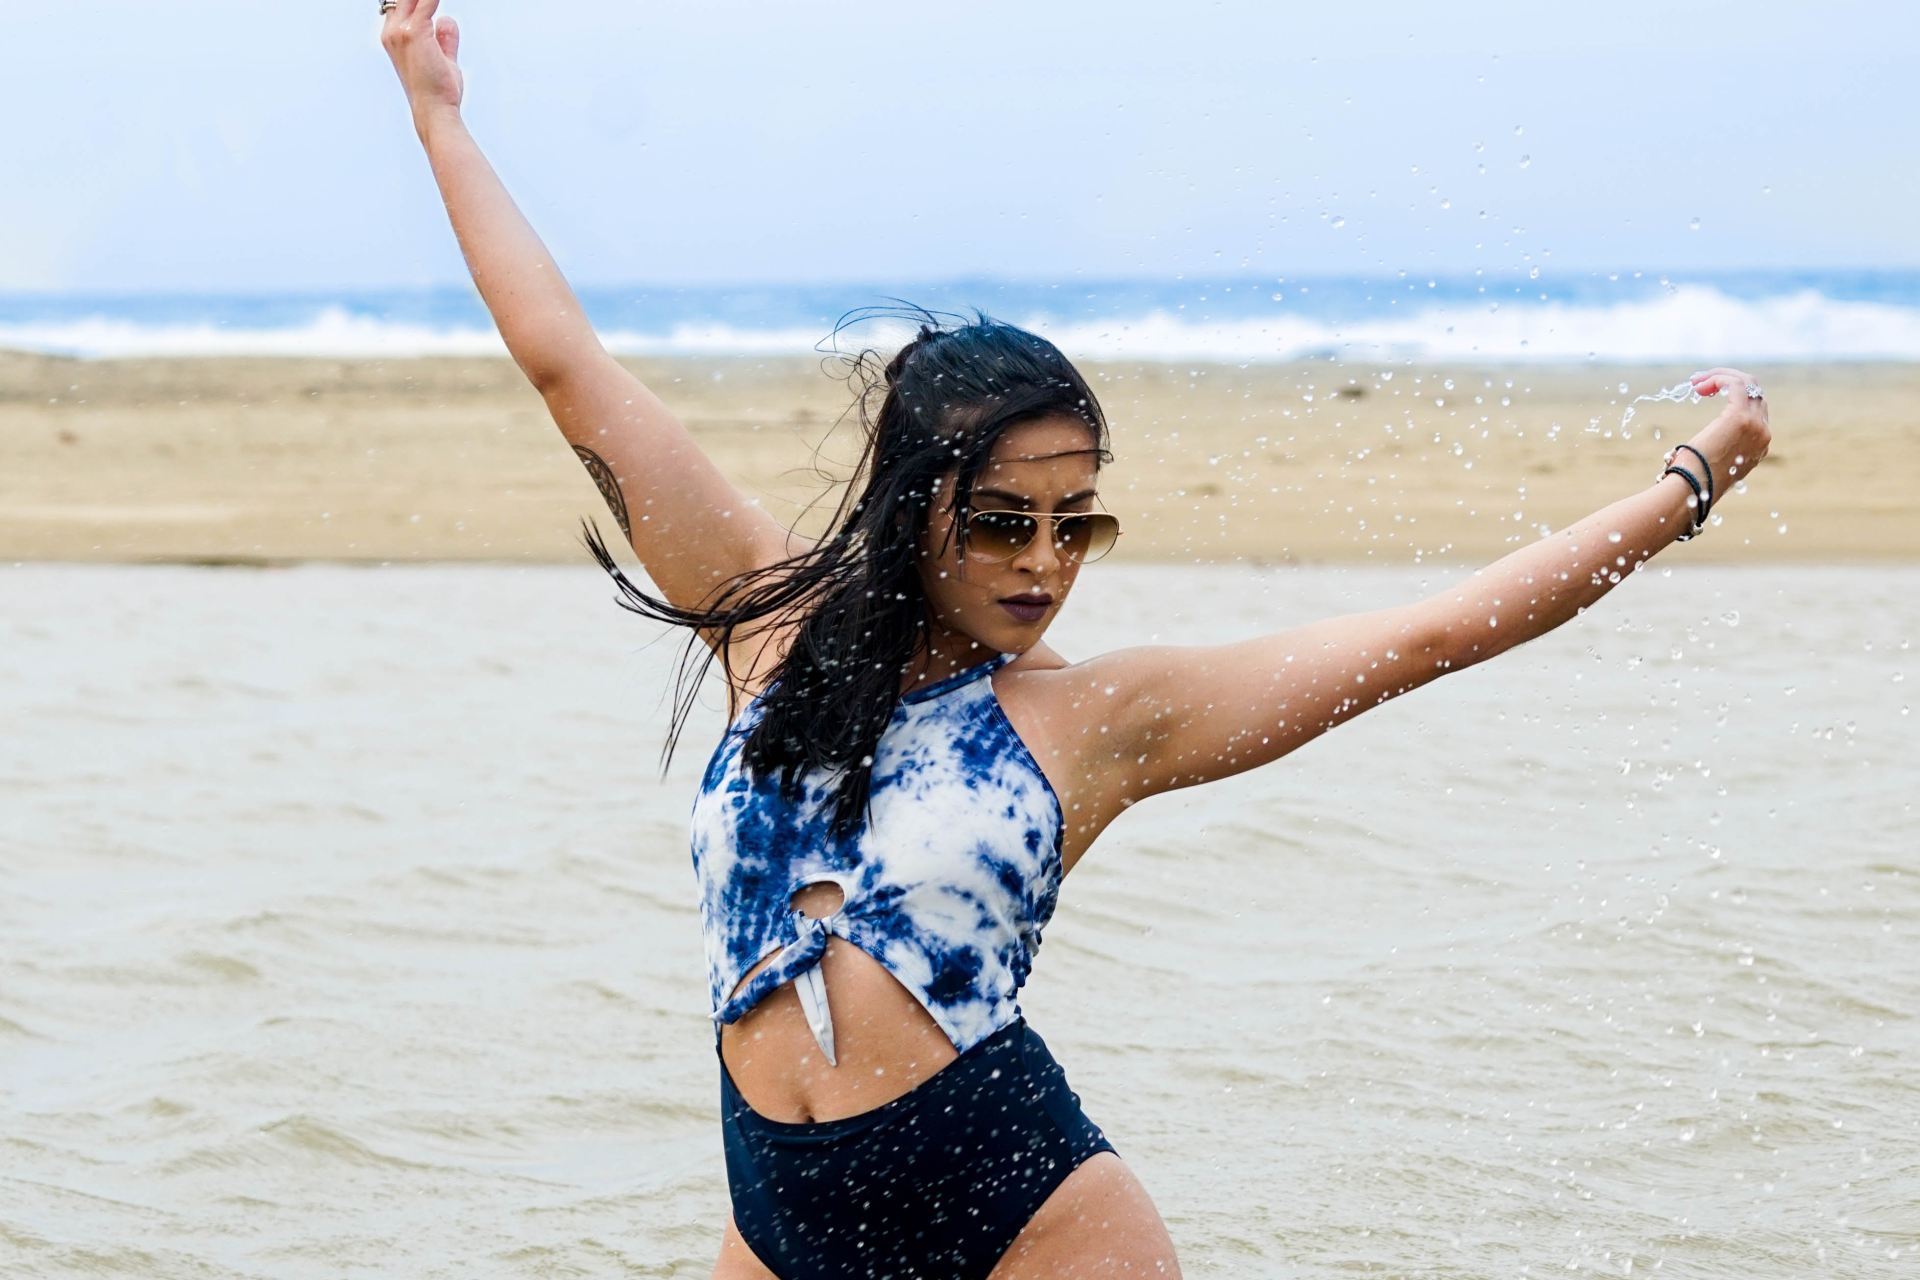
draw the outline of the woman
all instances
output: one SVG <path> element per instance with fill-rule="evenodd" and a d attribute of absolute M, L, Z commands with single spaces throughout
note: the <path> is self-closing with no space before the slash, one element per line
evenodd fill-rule
<path fill-rule="evenodd" d="M 461 124 L 457 29 L 432 0 L 383 0 L 384 34 L 468 264 L 507 345 L 589 470 L 662 598 L 634 587 L 593 535 L 587 543 L 635 611 L 693 629 L 722 662 L 732 720 L 702 779 L 692 815 L 732 1208 L 714 1274 L 719 1277 L 1179 1275 L 1172 1242 L 1148 1195 L 1074 1094 L 1015 1000 L 1065 877 L 1116 815 L 1143 797 L 1236 774 L 1281 757 L 1363 710 L 1551 630 L 1593 603 L 1668 542 L 1698 533 L 1713 502 L 1764 458 L 1770 442 L 1764 401 L 1744 374 L 1723 367 L 1693 377 L 1699 395 L 1729 394 L 1728 407 L 1646 487 L 1428 599 L 1219 646 L 1135 646 L 1071 664 L 1042 640 L 1086 564 L 1115 543 L 1119 522 L 1096 506 L 1107 428 L 1091 388 L 1050 342 L 983 316 L 946 330 L 926 322 L 863 391 L 879 393 L 863 466 L 827 538 L 813 544 L 781 527 L 716 470 L 665 406 L 602 349 L 572 293 Z"/>

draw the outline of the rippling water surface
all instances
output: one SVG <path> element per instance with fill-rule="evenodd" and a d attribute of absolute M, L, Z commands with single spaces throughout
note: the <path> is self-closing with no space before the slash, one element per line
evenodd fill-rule
<path fill-rule="evenodd" d="M 1114 825 L 1068 880 L 1023 1002 L 1087 1106 L 1156 1198 L 1191 1276 L 1912 1276 L 1920 1266 L 1920 876 L 1915 819 L 1920 568 L 1689 567 L 1679 546 L 1560 631 L 1390 703 L 1264 770 L 1144 802 Z M 725 704 L 711 681 L 666 778 L 658 771 L 680 638 L 619 610 L 592 567 L 36 567 L 0 570 L 0 1275 L 156 1277 L 707 1276 L 727 1203 L 686 816 Z M 1201 644 L 1420 597 L 1468 569 L 1107 567 L 1087 573 L 1049 642 L 1070 658 L 1146 640 Z"/>

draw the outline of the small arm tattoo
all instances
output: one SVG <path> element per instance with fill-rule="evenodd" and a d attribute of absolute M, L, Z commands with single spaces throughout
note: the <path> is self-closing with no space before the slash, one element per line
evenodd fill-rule
<path fill-rule="evenodd" d="M 574 448 L 577 455 L 586 467 L 621 527 L 624 536 L 631 543 L 632 533 L 625 501 L 613 472 L 604 459 L 587 447 L 576 444 Z"/>

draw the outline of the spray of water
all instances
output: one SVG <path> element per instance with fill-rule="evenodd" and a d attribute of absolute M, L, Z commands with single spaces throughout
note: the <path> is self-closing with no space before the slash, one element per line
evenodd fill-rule
<path fill-rule="evenodd" d="M 1694 389 L 1693 385 L 1689 380 L 1657 392 L 1637 397 L 1626 406 L 1620 426 L 1621 438 L 1630 438 L 1628 427 L 1636 412 L 1635 406 L 1642 401 L 1686 403 L 1698 403 L 1702 398 Z"/>

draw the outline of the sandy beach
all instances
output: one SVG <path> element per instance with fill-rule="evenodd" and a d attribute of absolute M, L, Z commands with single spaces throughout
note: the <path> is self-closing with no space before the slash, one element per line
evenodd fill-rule
<path fill-rule="evenodd" d="M 576 531 L 583 516 L 617 528 L 521 372 L 506 358 L 239 358 L 83 359 L 0 351 L 0 559 L 12 561 L 585 561 Z M 1102 490 L 1127 530 L 1114 562 L 1375 563 L 1485 562 L 1655 480 L 1661 453 L 1711 420 L 1713 404 L 1643 403 L 1624 434 L 1619 427 L 1627 400 L 1684 379 L 1693 366 L 1370 366 L 1321 362 L 1268 365 L 1082 362 L 1109 417 L 1116 456 Z M 1920 556 L 1920 364 L 1827 364 L 1756 367 L 1772 406 L 1776 446 L 1748 492 L 1723 495 L 1710 535 L 1672 551 L 1694 562 L 1908 561 Z M 676 410 L 719 464 L 791 525 L 817 533 L 857 453 L 848 386 L 815 356 L 622 358 Z"/>

